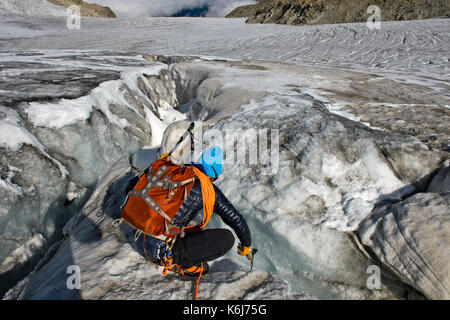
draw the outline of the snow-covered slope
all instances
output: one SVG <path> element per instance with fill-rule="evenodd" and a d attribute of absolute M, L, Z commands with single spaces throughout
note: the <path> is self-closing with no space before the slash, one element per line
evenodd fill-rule
<path fill-rule="evenodd" d="M 13 14 L 31 16 L 37 16 L 41 15 L 46 16 L 66 16 L 70 15 L 70 12 L 64 8 L 54 5 L 50 3 L 46 0 L 0 0 L 0 14 Z"/>
<path fill-rule="evenodd" d="M 20 48 L 113 50 L 170 55 L 204 55 L 240 59 L 258 59 L 306 64 L 334 66 L 363 70 L 365 72 L 383 72 L 404 82 L 413 76 L 409 81 L 431 81 L 427 77 L 443 80 L 448 72 L 449 31 L 450 19 L 435 19 L 414 21 L 382 22 L 381 29 L 370 30 L 364 23 L 311 26 L 257 25 L 245 25 L 245 19 L 191 18 L 149 18 L 136 20 L 114 19 L 110 20 L 98 19 L 82 20 L 81 30 L 68 30 L 64 18 L 55 18 L 51 20 L 39 18 L 2 17 L 1 25 L 22 29 L 27 28 L 31 33 L 36 32 L 36 27 L 53 30 L 51 34 L 36 37 L 32 39 L 15 39 L 14 35 L 4 35 L 0 28 L 0 38 L 10 40 L 0 46 Z"/>

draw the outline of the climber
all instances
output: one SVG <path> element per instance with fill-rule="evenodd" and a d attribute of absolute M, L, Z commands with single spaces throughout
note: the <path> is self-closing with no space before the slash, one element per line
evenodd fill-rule
<path fill-rule="evenodd" d="M 211 261 L 224 255 L 234 246 L 235 240 L 232 232 L 227 229 L 213 229 L 203 230 L 204 225 L 198 228 L 189 229 L 199 212 L 205 208 L 205 200 L 212 195 L 213 206 L 211 211 L 219 215 L 223 222 L 232 228 L 239 239 L 238 254 L 250 259 L 252 254 L 251 247 L 251 235 L 246 220 L 236 209 L 217 186 L 212 183 L 217 180 L 222 171 L 223 150 L 219 147 L 213 147 L 204 151 L 199 160 L 191 165 L 193 170 L 197 169 L 201 172 L 196 175 L 203 179 L 195 178 L 192 187 L 173 217 L 170 221 L 170 228 L 181 230 L 180 235 L 176 237 L 174 242 L 169 245 L 167 239 L 140 234 L 136 239 L 137 248 L 142 255 L 152 263 L 168 268 L 172 271 L 179 271 L 183 275 L 200 276 L 208 271 L 207 261 Z M 208 193 L 205 184 L 211 185 L 211 189 Z M 133 188 L 134 181 L 129 189 Z M 158 160 L 164 159 L 165 155 Z M 205 178 L 209 181 L 204 182 Z M 178 270 L 172 266 L 179 268 Z"/>

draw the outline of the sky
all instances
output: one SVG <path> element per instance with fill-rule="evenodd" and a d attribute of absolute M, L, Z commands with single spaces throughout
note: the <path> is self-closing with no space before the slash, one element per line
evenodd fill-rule
<path fill-rule="evenodd" d="M 256 3 L 258 0 L 85 0 L 86 2 L 93 3 L 97 3 L 111 8 L 115 12 L 118 17 L 126 17 L 130 18 L 137 17 L 160 16 L 195 16 L 218 17 L 224 17 L 235 8 L 239 6 Z"/>

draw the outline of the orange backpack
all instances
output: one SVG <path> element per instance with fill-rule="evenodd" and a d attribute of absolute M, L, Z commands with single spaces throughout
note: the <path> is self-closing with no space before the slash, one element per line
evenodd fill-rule
<path fill-rule="evenodd" d="M 194 166 L 178 166 L 167 160 L 166 156 L 151 164 L 149 168 L 140 175 L 139 180 L 134 187 L 129 193 L 125 202 L 121 209 L 121 220 L 125 221 L 139 232 L 155 237 L 163 235 L 167 238 L 174 238 L 179 235 L 183 237 L 185 231 L 194 231 L 204 228 L 208 222 L 212 214 L 215 200 L 215 193 L 211 182 L 207 176 Z M 196 178 L 200 179 L 203 201 L 203 219 L 202 223 L 196 226 L 190 226 L 179 228 L 172 224 L 172 220 L 193 187 Z"/>

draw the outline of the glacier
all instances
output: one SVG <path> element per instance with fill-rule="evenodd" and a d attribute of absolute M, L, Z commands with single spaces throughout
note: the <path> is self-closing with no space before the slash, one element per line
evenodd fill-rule
<path fill-rule="evenodd" d="M 117 207 L 125 181 L 178 139 L 169 137 L 172 129 L 182 133 L 187 120 L 200 124 L 200 147 L 221 143 L 235 152 L 233 140 L 227 142 L 226 132 L 244 135 L 251 130 L 264 133 L 278 132 L 277 139 L 268 143 L 278 150 L 277 163 L 249 163 L 246 157 L 226 164 L 218 185 L 247 218 L 258 252 L 253 273 L 248 273 L 248 264 L 233 252 L 213 264 L 211 273 L 200 282 L 200 299 L 398 299 L 427 297 L 427 291 L 383 265 L 367 248 L 372 242 L 359 236 L 361 223 L 372 232 L 367 220 L 378 203 L 401 202 L 420 190 L 417 181 L 445 165 L 448 158 L 448 58 L 448 20 L 386 22 L 381 30 L 369 30 L 362 24 L 299 27 L 271 25 L 245 25 L 242 19 L 149 18 L 136 21 L 83 18 L 80 31 L 66 30 L 63 17 L 2 15 L 0 40 L 0 109 L 1 275 L 2 287 L 8 288 L 33 271 L 6 294 L 5 299 L 191 299 L 193 283 L 160 277 L 160 270 L 146 264 L 133 248 L 132 236 L 110 229 L 110 222 L 118 216 Z M 408 130 L 415 120 L 405 110 L 415 107 L 434 124 L 419 133 Z M 67 290 L 67 266 L 78 265 L 83 273 L 82 290 Z M 378 290 L 367 289 L 368 267 L 376 264 L 382 269 L 382 287 Z M 248 135 L 248 145 L 258 145 L 258 135 Z M 386 112 L 402 118 L 380 121 Z M 224 227 L 216 216 L 210 225 Z"/>

